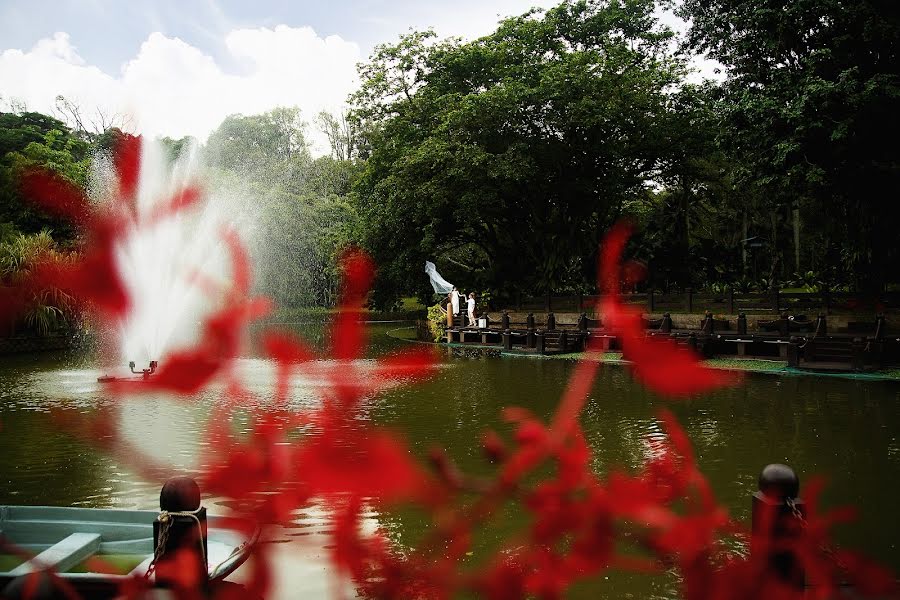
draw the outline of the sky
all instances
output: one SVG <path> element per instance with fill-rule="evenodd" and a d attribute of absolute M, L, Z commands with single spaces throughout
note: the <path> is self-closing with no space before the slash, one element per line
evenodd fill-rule
<path fill-rule="evenodd" d="M 440 38 L 456 35 L 470 40 L 492 32 L 501 18 L 522 13 L 532 7 L 549 8 L 559 0 L 320 0 L 314 1 L 237 0 L 1 0 L 0 5 L 0 111 L 22 102 L 30 110 L 54 114 L 55 97 L 61 95 L 81 107 L 87 121 L 97 121 L 97 109 L 133 131 L 152 136 L 194 136 L 203 141 L 228 114 L 258 114 L 277 106 L 299 106 L 307 122 L 322 110 L 339 113 L 350 93 L 359 85 L 355 64 L 365 61 L 377 44 L 392 42 L 408 30 L 433 27 Z M 310 128 L 317 153 L 324 152 L 324 139 Z M 708 64 L 699 68 L 712 72 Z"/>

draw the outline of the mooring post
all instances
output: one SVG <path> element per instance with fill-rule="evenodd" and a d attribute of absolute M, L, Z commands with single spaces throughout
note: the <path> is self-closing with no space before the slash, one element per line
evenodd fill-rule
<path fill-rule="evenodd" d="M 779 336 L 780 335 L 785 337 L 789 335 L 789 318 L 787 312 L 783 312 L 780 317 L 778 325 Z"/>
<path fill-rule="evenodd" d="M 713 316 L 711 312 L 707 310 L 703 319 L 701 329 L 701 333 L 705 335 L 713 335 Z"/>
<path fill-rule="evenodd" d="M 579 316 L 578 321 L 578 327 L 577 325 L 579 331 L 587 331 L 587 317 L 586 313 L 582 312 Z"/>
<path fill-rule="evenodd" d="M 160 513 L 153 525 L 153 533 L 155 553 L 154 566 L 157 584 L 164 587 L 175 586 L 184 578 L 181 572 L 185 567 L 181 552 L 186 551 L 193 557 L 199 579 L 205 585 L 208 579 L 208 566 L 207 519 L 205 507 L 201 506 L 201 497 L 199 487 L 192 478 L 180 476 L 168 479 L 160 491 Z"/>
<path fill-rule="evenodd" d="M 501 329 L 505 331 L 510 330 L 510 318 L 508 312 L 504 310 L 501 316 Z"/>
<path fill-rule="evenodd" d="M 758 491 L 752 494 L 752 535 L 756 538 L 768 541 L 757 546 L 768 549 L 767 561 L 768 567 L 782 582 L 801 590 L 805 587 L 805 575 L 802 564 L 795 553 L 787 548 L 791 541 L 803 535 L 805 525 L 806 507 L 799 497 L 799 479 L 793 469 L 783 464 L 769 464 L 761 472 L 758 482 Z"/>
<path fill-rule="evenodd" d="M 826 316 L 823 312 L 818 314 L 814 333 L 814 337 L 825 336 L 827 335 L 827 321 Z"/>
<path fill-rule="evenodd" d="M 529 313 L 526 318 L 526 328 L 529 330 L 534 330 L 535 328 L 535 318 L 533 313 Z"/>
<path fill-rule="evenodd" d="M 747 319 L 745 314 L 742 312 L 738 315 L 736 329 L 737 327 L 737 333 L 739 336 L 743 336 L 747 335 Z"/>
<path fill-rule="evenodd" d="M 728 304 L 728 308 L 729 314 L 734 314 L 734 287 L 729 288 Z"/>
<path fill-rule="evenodd" d="M 791 336 L 787 349 L 787 366 L 796 368 L 799 367 L 799 339 L 795 336 Z M 810 347 L 807 344 L 807 349 Z"/>
<path fill-rule="evenodd" d="M 505 329 L 502 334 L 503 346 L 505 350 L 512 350 L 512 334 L 509 329 Z"/>
<path fill-rule="evenodd" d="M 671 333 L 673 325 L 671 316 L 669 312 L 664 313 L 660 327 L 660 331 L 663 333 Z"/>
<path fill-rule="evenodd" d="M 539 354 L 544 354 L 545 346 L 545 337 L 543 332 L 539 331 L 534 333 L 535 339 L 535 348 Z"/>
<path fill-rule="evenodd" d="M 854 337 L 852 341 L 852 361 L 851 366 L 854 371 L 861 371 L 864 369 L 865 359 L 864 361 L 865 341 L 860 337 Z"/>
<path fill-rule="evenodd" d="M 556 319 L 554 313 L 550 312 L 547 316 L 547 330 L 552 331 L 556 330 Z"/>
<path fill-rule="evenodd" d="M 875 333 L 874 337 L 875 341 L 883 341 L 885 334 L 885 317 L 883 313 L 878 313 L 876 316 L 876 324 Z"/>
<path fill-rule="evenodd" d="M 561 352 L 566 352 L 568 343 L 567 333 L 564 329 L 560 334 L 559 339 L 559 348 Z"/>
<path fill-rule="evenodd" d="M 695 333 L 690 333 L 687 339 L 687 347 L 695 351 L 697 350 L 697 337 Z"/>

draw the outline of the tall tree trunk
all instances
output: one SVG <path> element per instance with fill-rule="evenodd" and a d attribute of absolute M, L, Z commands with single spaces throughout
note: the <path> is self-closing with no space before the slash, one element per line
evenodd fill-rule
<path fill-rule="evenodd" d="M 801 253 L 800 248 L 800 214 L 799 205 L 795 205 L 792 212 L 794 247 L 795 269 L 797 273 L 801 273 L 800 257 Z"/>
<path fill-rule="evenodd" d="M 747 250 L 748 230 L 748 219 L 747 208 L 745 204 L 742 213 L 742 260 L 743 276 L 747 277 L 747 262 L 748 254 Z"/>

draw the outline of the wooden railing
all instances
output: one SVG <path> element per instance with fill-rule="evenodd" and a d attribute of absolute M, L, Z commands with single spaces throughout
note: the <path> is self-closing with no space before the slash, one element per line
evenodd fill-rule
<path fill-rule="evenodd" d="M 887 292 L 876 295 L 867 295 L 849 292 L 783 292 L 777 289 L 767 293 L 737 293 L 731 290 L 722 293 L 696 292 L 689 289 L 682 292 L 665 294 L 658 292 L 623 294 L 623 300 L 628 304 L 643 305 L 649 313 L 688 313 L 708 311 L 718 314 L 760 313 L 778 313 L 785 311 L 793 313 L 818 312 L 829 314 L 833 311 L 883 312 L 894 309 L 900 309 L 900 292 Z M 578 295 L 556 296 L 547 295 L 540 297 L 522 298 L 513 306 L 505 307 L 516 311 L 567 312 L 581 312 L 587 310 L 600 299 L 600 295 Z"/>

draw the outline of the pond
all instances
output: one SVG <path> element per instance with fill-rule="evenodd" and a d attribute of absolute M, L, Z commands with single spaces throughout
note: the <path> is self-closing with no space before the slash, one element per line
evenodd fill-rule
<path fill-rule="evenodd" d="M 623 365 L 603 365 L 581 418 L 584 430 L 595 453 L 593 467 L 600 474 L 618 467 L 630 469 L 640 464 L 648 452 L 647 440 L 663 434 L 655 410 L 668 405 L 692 438 L 700 465 L 720 501 L 739 519 L 749 521 L 750 501 L 761 467 L 776 461 L 791 465 L 805 482 L 815 473 L 827 476 L 824 507 L 857 506 L 858 521 L 837 530 L 838 543 L 864 552 L 900 573 L 895 507 L 900 488 L 900 383 L 806 376 L 747 375 L 742 385 L 684 401 L 666 402 L 635 383 Z M 95 414 L 118 407 L 95 382 L 101 372 L 81 357 L 69 355 L 3 356 L 0 371 L 0 504 L 17 504 L 157 509 L 161 481 L 134 473 L 124 455 L 102 450 L 67 428 L 54 414 Z M 442 356 L 439 372 L 424 384 L 391 386 L 367 403 L 364 417 L 401 433 L 420 457 L 434 446 L 444 447 L 463 470 L 478 474 L 492 471 L 481 452 L 480 435 L 485 428 L 509 431 L 499 416 L 504 406 L 522 406 L 548 419 L 576 364 L 572 360 L 512 357 L 469 359 Z M 204 454 L 210 449 L 201 435 L 218 394 L 210 391 L 188 402 L 158 396 L 129 400 L 120 405 L 120 427 L 135 450 L 172 465 L 170 475 L 202 471 Z M 300 559 L 318 560 L 316 571 L 322 580 L 323 534 L 330 530 L 330 517 L 318 506 L 296 510 L 296 519 L 270 535 L 269 540 L 303 547 Z M 672 597 L 675 584 L 667 577 L 613 575 L 577 588 L 571 597 Z M 239 362 L 249 386 L 248 411 L 270 399 L 272 366 L 262 359 L 248 358 Z M 483 530 L 473 546 L 473 556 L 484 555 L 526 523 L 521 515 L 511 514 Z M 384 527 L 400 543 L 420 537 L 423 525 L 411 515 L 370 513 L 370 525 Z M 370 325 L 370 357 L 408 346 L 402 324 Z M 315 406 L 320 380 L 299 380 L 291 391 L 292 407 Z M 323 344 L 321 325 L 296 326 L 301 334 Z M 329 589 L 309 578 L 305 584 L 310 595 Z M 214 513 L 224 501 L 209 497 L 204 502 Z"/>

